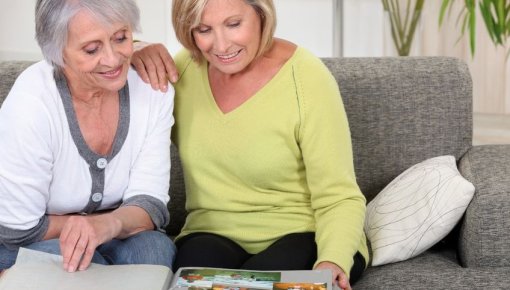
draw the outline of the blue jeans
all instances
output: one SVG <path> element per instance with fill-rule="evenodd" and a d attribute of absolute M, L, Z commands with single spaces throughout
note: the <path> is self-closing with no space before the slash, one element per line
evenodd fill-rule
<path fill-rule="evenodd" d="M 176 254 L 176 248 L 174 244 L 164 233 L 156 231 L 145 231 L 124 240 L 115 239 L 97 247 L 92 260 L 93 263 L 108 265 L 131 264 L 147 264 L 164 265 L 171 268 Z M 60 255 L 60 248 L 58 239 L 37 242 L 24 247 L 24 248 Z M 15 263 L 18 250 L 10 250 L 0 244 L 0 270 L 9 268 Z"/>

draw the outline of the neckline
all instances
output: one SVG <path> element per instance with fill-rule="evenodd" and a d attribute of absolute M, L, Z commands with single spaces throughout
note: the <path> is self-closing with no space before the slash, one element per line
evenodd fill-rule
<path fill-rule="evenodd" d="M 277 83 L 279 79 L 283 77 L 284 72 L 293 62 L 300 49 L 299 45 L 292 54 L 290 58 L 284 63 L 273 77 L 264 85 L 251 96 L 234 109 L 227 112 L 223 112 L 218 105 L 216 101 L 212 92 L 210 81 L 208 75 L 208 68 L 209 64 L 201 66 L 201 72 L 202 80 L 206 89 L 207 100 L 209 104 L 214 110 L 216 115 L 223 119 L 230 119 L 246 110 L 245 108 L 251 106 L 259 100 L 265 91 L 269 90 Z"/>
<path fill-rule="evenodd" d="M 107 160 L 108 162 L 114 158 L 121 149 L 127 137 L 130 122 L 129 87 L 127 82 L 119 91 L 119 117 L 118 124 L 111 150 L 109 154 L 105 155 L 98 154 L 89 147 L 81 131 L 73 105 L 72 99 L 66 78 L 61 74 L 55 73 L 54 77 L 59 91 L 66 115 L 71 135 L 76 146 L 80 154 L 88 164 L 92 165 L 96 163 L 98 159 L 103 158 Z"/>

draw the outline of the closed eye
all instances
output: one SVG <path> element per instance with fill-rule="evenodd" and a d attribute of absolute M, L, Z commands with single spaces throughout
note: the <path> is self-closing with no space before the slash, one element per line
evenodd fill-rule
<path fill-rule="evenodd" d="M 235 23 L 230 23 L 226 26 L 233 28 L 239 27 L 240 26 L 240 22 L 233 22 Z"/>
<path fill-rule="evenodd" d="M 124 34 L 124 36 L 117 38 L 116 37 L 116 42 L 119 43 L 121 43 L 125 41 L 126 39 L 127 41 L 127 38 Z"/>
<path fill-rule="evenodd" d="M 202 34 L 204 34 L 209 32 L 212 30 L 209 28 L 199 28 L 195 29 L 196 32 Z"/>

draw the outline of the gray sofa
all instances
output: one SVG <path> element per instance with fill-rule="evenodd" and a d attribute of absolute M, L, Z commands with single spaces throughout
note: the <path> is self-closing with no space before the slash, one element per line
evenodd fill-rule
<path fill-rule="evenodd" d="M 510 146 L 472 146 L 472 84 L 467 66 L 457 59 L 442 57 L 422 57 L 418 58 L 327 58 L 323 60 L 338 81 L 347 112 L 351 129 L 357 178 L 360 186 L 369 201 L 393 179 L 407 168 L 428 158 L 448 154 L 456 157 L 461 174 L 476 186 L 475 195 L 460 223 L 446 238 L 424 253 L 407 261 L 376 267 L 369 267 L 362 278 L 354 285 L 355 289 L 510 289 Z M 185 218 L 185 193 L 181 168 L 176 150 L 172 147 L 172 171 L 169 209 L 171 213 L 171 222 L 167 229 L 168 234 L 173 236 L 180 230 Z M 17 75 L 31 63 L 9 61 L 0 63 L 0 103 L 4 99 Z"/>

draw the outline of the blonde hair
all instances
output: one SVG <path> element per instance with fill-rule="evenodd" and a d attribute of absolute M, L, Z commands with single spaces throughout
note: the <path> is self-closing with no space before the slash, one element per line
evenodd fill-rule
<path fill-rule="evenodd" d="M 178 41 L 187 49 L 191 52 L 192 57 L 196 62 L 200 63 L 205 59 L 196 44 L 193 35 L 193 31 L 200 23 L 204 8 L 209 0 L 173 0 L 172 11 L 172 22 Z M 272 0 L 240 0 L 253 7 L 259 16 L 261 21 L 261 41 L 257 52 L 256 57 L 263 55 L 272 46 L 274 33 L 276 28 L 276 12 Z"/>

